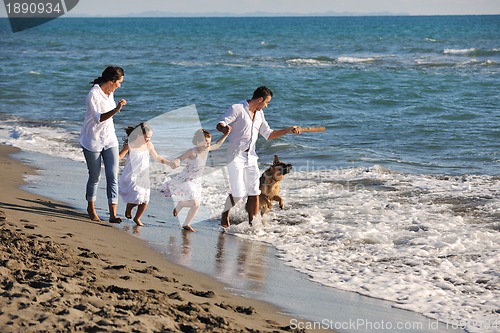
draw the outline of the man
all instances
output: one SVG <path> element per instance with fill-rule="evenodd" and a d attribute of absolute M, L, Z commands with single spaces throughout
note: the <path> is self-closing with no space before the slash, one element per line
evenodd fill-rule
<path fill-rule="evenodd" d="M 301 130 L 299 126 L 294 126 L 278 130 L 272 130 L 265 119 L 263 110 L 267 107 L 273 96 L 272 90 L 264 86 L 256 88 L 251 99 L 230 106 L 225 115 L 217 125 L 216 129 L 224 134 L 231 130 L 226 158 L 231 191 L 226 201 L 225 208 L 221 218 L 221 225 L 226 228 L 230 226 L 229 217 L 229 211 L 238 201 L 247 196 L 246 210 L 248 214 L 249 224 L 252 225 L 253 218 L 259 213 L 259 196 L 260 192 L 259 185 L 260 172 L 258 166 L 258 158 L 255 147 L 259 132 L 267 140 L 275 139 L 287 134 L 300 134 Z"/>

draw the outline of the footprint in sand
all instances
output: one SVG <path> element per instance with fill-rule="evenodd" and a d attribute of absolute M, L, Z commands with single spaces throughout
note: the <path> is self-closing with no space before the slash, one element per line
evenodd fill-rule
<path fill-rule="evenodd" d="M 125 265 L 111 265 L 106 267 L 103 269 L 112 270 L 120 270 L 125 269 L 128 267 Z"/>

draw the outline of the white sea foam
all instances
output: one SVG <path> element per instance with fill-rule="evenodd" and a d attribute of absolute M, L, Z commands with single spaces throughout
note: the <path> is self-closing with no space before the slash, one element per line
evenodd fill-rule
<path fill-rule="evenodd" d="M 359 57 L 358 57 L 343 56 L 338 58 L 338 62 L 341 63 L 365 63 L 372 62 L 376 61 L 376 58 L 370 57 L 363 58 Z"/>
<path fill-rule="evenodd" d="M 353 64 L 368 63 L 373 62 L 378 59 L 374 57 L 362 57 L 344 56 L 340 56 L 336 60 L 325 57 L 315 58 L 298 58 L 290 59 L 286 61 L 288 65 L 295 66 L 313 66 L 317 67 L 328 66 L 333 66 L 336 64 Z"/>
<path fill-rule="evenodd" d="M 467 49 L 444 49 L 443 53 L 445 54 L 460 55 L 464 55 L 472 53 L 476 51 L 476 49 L 474 48 L 471 48 Z"/>
<path fill-rule="evenodd" d="M 431 42 L 436 43 L 434 42 L 439 42 L 439 40 L 434 38 L 425 38 L 425 40 Z"/>
<path fill-rule="evenodd" d="M 484 176 L 444 177 L 400 174 L 377 167 L 370 169 L 351 169 L 334 171 L 293 173 L 282 183 L 286 209 L 282 211 L 275 209 L 266 219 L 265 224 L 250 229 L 246 223 L 232 228 L 231 232 L 239 236 L 270 243 L 279 248 L 283 260 L 322 284 L 396 302 L 397 307 L 415 311 L 451 324 L 463 321 L 485 323 L 480 327 L 466 327 L 471 332 L 495 331 L 493 326 L 489 331 L 486 324 L 498 320 L 500 272 L 500 242 L 497 229 L 500 210 L 500 179 Z M 244 213 L 236 216 L 244 220 Z"/>
<path fill-rule="evenodd" d="M 291 66 L 315 66 L 319 67 L 324 66 L 332 66 L 333 62 L 328 60 L 324 60 L 309 58 L 293 58 L 295 59 L 290 59 L 286 61 L 287 64 Z"/>
<path fill-rule="evenodd" d="M 83 157 L 81 149 L 78 145 L 78 138 L 75 133 L 70 133 L 66 130 L 61 128 L 46 126 L 47 127 L 39 126 L 31 127 L 27 125 L 20 125 L 10 121 L 0 123 L 0 143 L 17 147 L 25 151 L 32 151 L 58 157 L 63 157 L 79 161 L 83 161 Z"/>
<path fill-rule="evenodd" d="M 233 225 L 228 231 L 236 236 L 268 243 L 276 247 L 287 264 L 306 274 L 313 280 L 325 285 L 395 302 L 396 307 L 417 312 L 455 326 L 465 326 L 469 332 L 495 332 L 498 328 L 500 265 L 500 240 L 498 236 L 500 209 L 500 178 L 488 176 L 439 176 L 402 174 L 377 166 L 370 168 L 360 168 L 333 170 L 300 170 L 290 173 L 282 183 L 282 196 L 285 200 L 285 209 L 281 210 L 275 206 L 272 212 L 252 227 L 247 224 L 243 204 L 237 204 L 231 215 L 238 225 Z M 228 189 L 224 168 L 218 168 L 212 176 L 204 179 L 203 194 L 204 219 L 217 218 Z"/>

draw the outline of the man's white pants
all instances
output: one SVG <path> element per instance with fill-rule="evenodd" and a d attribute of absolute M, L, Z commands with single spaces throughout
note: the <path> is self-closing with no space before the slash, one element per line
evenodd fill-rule
<path fill-rule="evenodd" d="M 258 167 L 257 159 L 253 156 L 249 156 L 244 152 L 240 152 L 227 166 L 231 189 L 231 193 L 234 198 L 243 198 L 247 196 L 255 196 L 260 195 L 259 183 L 260 177 L 260 171 Z"/>

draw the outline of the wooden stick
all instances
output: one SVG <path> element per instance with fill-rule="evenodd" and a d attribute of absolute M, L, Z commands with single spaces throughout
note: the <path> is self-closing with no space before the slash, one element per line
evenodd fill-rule
<path fill-rule="evenodd" d="M 304 132 L 323 132 L 327 129 L 324 127 L 301 127 L 301 131 Z"/>

